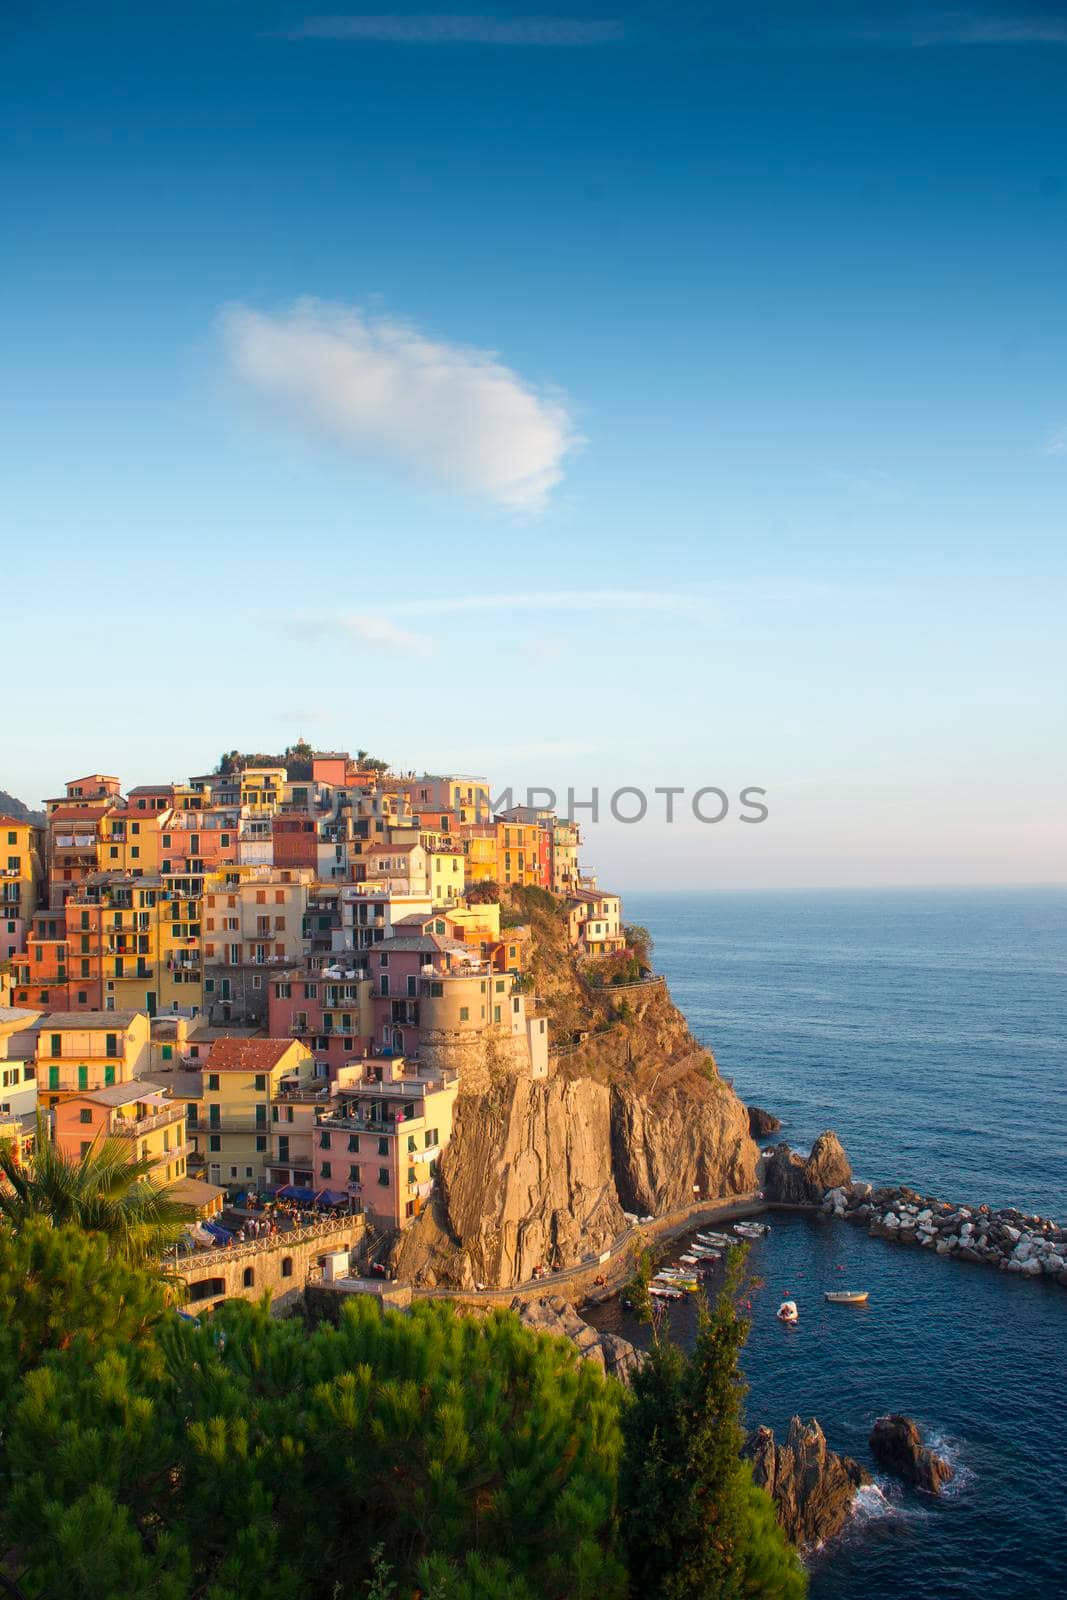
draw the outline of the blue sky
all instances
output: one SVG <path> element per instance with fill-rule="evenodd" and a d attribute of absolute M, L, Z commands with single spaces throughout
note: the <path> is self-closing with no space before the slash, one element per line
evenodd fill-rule
<path fill-rule="evenodd" d="M 131 783 L 203 770 L 223 747 L 274 748 L 293 738 L 378 750 L 400 764 L 490 772 L 503 785 L 767 788 L 767 823 L 605 825 L 591 832 L 590 856 L 620 884 L 691 886 L 1063 881 L 1067 455 L 1067 26 L 1061 7 L 653 6 L 374 14 L 250 0 L 170 5 L 17 3 L 4 11 L 0 137 L 4 207 L 0 579 L 8 625 L 7 735 L 0 785 L 34 802 L 76 771 L 104 767 Z"/>

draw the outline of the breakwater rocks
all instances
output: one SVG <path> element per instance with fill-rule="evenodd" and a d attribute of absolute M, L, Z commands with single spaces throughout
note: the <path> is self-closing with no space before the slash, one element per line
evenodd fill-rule
<path fill-rule="evenodd" d="M 786 1442 L 779 1445 L 771 1428 L 759 1427 L 747 1440 L 742 1453 L 751 1461 L 754 1482 L 769 1493 L 775 1504 L 778 1521 L 789 1540 L 799 1548 L 812 1547 L 837 1534 L 848 1520 L 858 1488 L 871 1482 L 870 1476 L 855 1460 L 829 1450 L 822 1428 L 814 1418 L 805 1423 L 796 1415 L 792 1418 Z"/>
<path fill-rule="evenodd" d="M 952 1465 L 924 1444 L 919 1428 L 911 1418 L 897 1413 L 877 1418 L 869 1439 L 870 1450 L 880 1465 L 919 1488 L 933 1494 L 939 1494 L 942 1488 L 954 1475 Z"/>
<path fill-rule="evenodd" d="M 828 1186 L 822 1200 L 822 1210 L 866 1229 L 870 1235 L 931 1250 L 937 1254 L 1035 1278 L 1050 1277 L 1067 1288 L 1067 1228 L 1039 1216 L 1027 1215 L 1015 1209 L 955 1204 L 917 1193 L 908 1187 L 874 1187 L 868 1183 L 848 1182 Z"/>
<path fill-rule="evenodd" d="M 630 1374 L 641 1360 L 640 1354 L 631 1343 L 620 1335 L 597 1330 L 584 1321 L 571 1304 L 556 1295 L 524 1302 L 519 1296 L 513 1300 L 511 1308 L 525 1325 L 537 1332 L 547 1333 L 568 1339 L 584 1359 L 592 1361 L 609 1374 L 627 1383 Z"/>

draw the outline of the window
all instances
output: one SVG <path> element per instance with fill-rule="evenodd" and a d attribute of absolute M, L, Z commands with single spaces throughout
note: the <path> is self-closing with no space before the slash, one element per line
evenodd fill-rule
<path fill-rule="evenodd" d="M 267 1085 L 266 1075 L 262 1074 L 256 1074 L 254 1078 L 254 1086 L 256 1091 L 261 1093 L 266 1091 Z"/>
<path fill-rule="evenodd" d="M 267 1140 L 265 1136 L 256 1136 L 256 1149 L 257 1153 L 265 1153 L 267 1149 Z"/>
<path fill-rule="evenodd" d="M 293 1259 L 290 1255 L 282 1258 L 281 1267 L 281 1276 L 287 1278 L 292 1277 L 293 1273 Z"/>
<path fill-rule="evenodd" d="M 378 1179 L 379 1185 L 383 1187 L 390 1187 L 390 1177 L 389 1168 L 379 1168 Z"/>
<path fill-rule="evenodd" d="M 320 1166 L 321 1175 L 325 1179 L 332 1177 L 332 1164 L 328 1161 L 323 1161 Z"/>
<path fill-rule="evenodd" d="M 220 1079 L 218 1074 L 209 1074 L 207 1084 L 209 1092 L 218 1092 L 220 1085 Z"/>
<path fill-rule="evenodd" d="M 493 1020 L 495 1024 L 499 1024 L 501 1021 L 501 1009 L 499 1005 L 495 1005 L 493 1008 Z"/>
<path fill-rule="evenodd" d="M 254 1286 L 255 1278 L 254 1269 L 250 1266 L 244 1269 L 243 1274 L 243 1287 L 250 1288 Z"/>
<path fill-rule="evenodd" d="M 319 1145 L 320 1149 L 331 1150 L 331 1137 L 330 1133 L 325 1131 L 320 1133 L 319 1140 Z"/>
<path fill-rule="evenodd" d="M 459 1009 L 459 1019 L 461 1022 L 465 1022 L 469 1021 L 469 1007 L 464 1006 Z"/>
<path fill-rule="evenodd" d="M 210 1135 L 208 1143 L 210 1152 L 215 1153 L 220 1152 L 221 1148 L 221 1139 L 219 1135 Z"/>
<path fill-rule="evenodd" d="M 171 1061 L 173 1058 L 173 1045 L 163 1043 L 161 1053 L 163 1061 Z"/>
<path fill-rule="evenodd" d="M 350 1164 L 348 1170 L 348 1180 L 352 1183 L 359 1183 L 360 1171 L 359 1166 Z"/>
<path fill-rule="evenodd" d="M 435 1146 L 439 1143 L 439 1131 L 436 1129 L 426 1130 L 425 1137 L 425 1146 L 427 1149 Z"/>
<path fill-rule="evenodd" d="M 61 1045 L 61 1035 L 53 1033 L 50 1037 L 50 1045 L 49 1054 L 57 1057 L 62 1054 Z"/>
<path fill-rule="evenodd" d="M 106 1087 L 114 1085 L 116 1078 L 116 1069 L 114 1065 L 105 1065 L 104 1072 L 104 1086 Z"/>
<path fill-rule="evenodd" d="M 113 1033 L 107 1033 L 105 1039 L 105 1055 L 114 1057 L 118 1055 L 117 1034 Z"/>
<path fill-rule="evenodd" d="M 378 1143 L 378 1153 L 380 1156 L 388 1154 L 389 1150 L 388 1138 L 379 1138 Z"/>
<path fill-rule="evenodd" d="M 83 1124 L 91 1124 L 93 1119 L 92 1108 L 82 1108 L 79 1112 L 79 1121 Z"/>
<path fill-rule="evenodd" d="M 495 983 L 495 992 L 499 993 L 503 993 L 505 989 L 505 980 L 501 979 L 497 979 Z"/>
<path fill-rule="evenodd" d="M 77 1081 L 79 1090 L 88 1089 L 88 1068 L 86 1064 L 79 1064 L 77 1071 Z"/>
<path fill-rule="evenodd" d="M 358 1153 L 360 1147 L 358 1135 L 350 1135 L 348 1141 L 348 1151 L 351 1153 Z"/>

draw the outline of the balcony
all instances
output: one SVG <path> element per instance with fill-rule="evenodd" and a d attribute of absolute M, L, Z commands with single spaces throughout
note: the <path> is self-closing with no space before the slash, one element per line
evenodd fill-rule
<path fill-rule="evenodd" d="M 127 1137 L 139 1137 L 157 1128 L 185 1121 L 187 1114 L 186 1106 L 182 1103 L 177 1103 L 162 1110 L 137 1119 L 116 1118 L 111 1131 L 118 1136 Z"/>

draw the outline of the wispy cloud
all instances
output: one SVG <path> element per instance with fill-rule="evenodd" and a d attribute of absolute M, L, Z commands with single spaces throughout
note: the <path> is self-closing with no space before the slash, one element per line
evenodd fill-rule
<path fill-rule="evenodd" d="M 1044 453 L 1051 456 L 1058 456 L 1067 455 L 1067 425 L 1051 435 L 1046 444 Z"/>
<path fill-rule="evenodd" d="M 948 44 L 967 45 L 1055 44 L 1067 45 L 1067 21 L 1037 16 L 1011 16 L 977 15 L 960 11 L 927 14 L 910 20 L 901 17 L 885 22 L 874 22 L 865 27 L 854 30 L 854 36 L 877 42 L 908 45 L 919 48 Z"/>
<path fill-rule="evenodd" d="M 230 368 L 242 381 L 300 423 L 333 437 L 367 460 L 385 458 L 417 475 L 462 492 L 481 495 L 514 510 L 539 512 L 562 477 L 565 458 L 582 443 L 565 400 L 532 386 L 491 352 L 433 340 L 408 323 L 306 298 L 274 316 L 239 305 L 224 310 L 219 323 Z"/>
<path fill-rule="evenodd" d="M 516 614 L 665 613 L 691 615 L 700 610 L 702 602 L 690 595 L 667 591 L 598 589 L 516 593 L 512 592 L 419 599 L 396 603 L 372 603 L 359 611 L 300 613 L 292 624 L 303 636 L 344 640 L 355 645 L 383 645 L 426 653 L 431 647 L 429 632 L 403 625 L 418 620 L 472 613 Z"/>
<path fill-rule="evenodd" d="M 335 15 L 310 18 L 274 33 L 274 37 L 298 40 L 367 41 L 412 44 L 481 44 L 511 46 L 585 46 L 617 42 L 625 36 L 622 21 L 540 16 L 500 18 L 458 14 L 404 15 Z"/>

